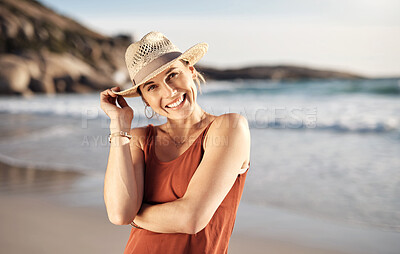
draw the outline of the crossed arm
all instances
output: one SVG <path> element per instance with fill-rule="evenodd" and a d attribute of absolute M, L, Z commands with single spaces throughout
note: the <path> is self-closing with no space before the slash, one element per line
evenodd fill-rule
<path fill-rule="evenodd" d="M 218 117 L 211 126 L 208 132 L 208 137 L 206 141 L 206 149 L 202 160 L 190 181 L 187 190 L 183 197 L 174 201 L 155 205 L 143 203 L 138 213 L 134 219 L 135 224 L 150 231 L 161 233 L 183 233 L 194 234 L 200 231 L 207 225 L 235 182 L 242 165 L 245 160 L 249 158 L 250 148 L 250 134 L 247 120 L 242 116 L 238 114 L 227 114 Z"/>

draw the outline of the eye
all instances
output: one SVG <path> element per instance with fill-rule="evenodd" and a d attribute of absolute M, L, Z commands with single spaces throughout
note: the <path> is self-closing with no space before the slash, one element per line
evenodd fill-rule
<path fill-rule="evenodd" d="M 153 88 L 157 87 L 154 85 L 150 85 L 148 89 L 148 91 L 153 90 Z"/>
<path fill-rule="evenodd" d="M 175 77 L 180 73 L 176 72 L 174 72 L 170 74 L 168 78 L 170 79 Z"/>

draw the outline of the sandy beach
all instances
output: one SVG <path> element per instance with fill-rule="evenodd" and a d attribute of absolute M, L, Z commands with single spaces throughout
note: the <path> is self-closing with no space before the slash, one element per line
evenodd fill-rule
<path fill-rule="evenodd" d="M 0 163 L 1 170 L 0 187 L 0 200 L 1 204 L 0 215 L 0 244 L 3 253 L 15 254 L 20 253 L 38 253 L 42 254 L 53 253 L 122 253 L 129 235 L 130 226 L 115 226 L 108 221 L 104 206 L 92 205 L 83 206 L 79 203 L 65 202 L 65 194 L 76 198 L 85 194 L 74 185 L 83 175 L 79 173 L 19 168 Z M 235 230 L 231 238 L 228 253 L 233 254 L 244 253 L 248 254 L 269 253 L 314 253 L 329 254 L 338 252 L 301 246 L 270 239 L 254 237 L 242 234 Z"/>

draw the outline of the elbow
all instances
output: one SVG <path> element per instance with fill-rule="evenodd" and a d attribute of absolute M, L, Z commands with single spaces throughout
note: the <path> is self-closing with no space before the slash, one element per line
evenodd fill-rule
<path fill-rule="evenodd" d="M 109 221 L 113 224 L 118 226 L 123 225 L 127 225 L 126 220 L 125 220 L 121 217 L 109 217 Z"/>
<path fill-rule="evenodd" d="M 208 223 L 207 224 L 203 223 L 195 223 L 196 222 L 187 225 L 189 226 L 186 228 L 186 232 L 184 233 L 191 234 L 196 234 L 203 230 L 206 226 Z"/>
<path fill-rule="evenodd" d="M 185 232 L 187 234 L 196 234 L 201 231 L 204 227 L 203 228 L 191 227 L 192 228 L 188 228 Z"/>
<path fill-rule="evenodd" d="M 131 209 L 126 209 L 128 208 L 122 209 L 112 209 L 109 207 L 108 206 L 107 212 L 108 218 L 111 223 L 115 225 L 127 225 L 131 223 L 133 221 L 137 214 L 139 210 L 139 208 Z"/>
<path fill-rule="evenodd" d="M 134 219 L 138 213 L 140 209 L 140 205 L 134 206 L 122 206 L 114 203 L 108 202 L 107 202 L 105 198 L 105 203 L 106 207 L 107 215 L 110 222 L 115 225 L 127 225 L 131 223 Z"/>
<path fill-rule="evenodd" d="M 188 215 L 188 220 L 185 227 L 185 233 L 190 234 L 196 234 L 203 230 L 207 225 L 209 223 L 210 219 L 203 218 L 205 217 L 203 216 L 199 216 L 199 214 L 193 213 L 189 217 Z"/>
<path fill-rule="evenodd" d="M 131 217 L 120 215 L 109 215 L 108 218 L 111 223 L 115 225 L 127 225 L 129 224 L 133 221 L 135 217 Z"/>
<path fill-rule="evenodd" d="M 185 198 L 181 198 L 182 204 L 180 211 L 184 211 L 180 214 L 181 218 L 180 223 L 179 227 L 180 227 L 179 231 L 183 233 L 190 234 L 196 234 L 203 230 L 207 226 L 211 219 L 214 213 L 209 213 L 212 211 L 207 211 L 189 201 L 191 199 Z"/>

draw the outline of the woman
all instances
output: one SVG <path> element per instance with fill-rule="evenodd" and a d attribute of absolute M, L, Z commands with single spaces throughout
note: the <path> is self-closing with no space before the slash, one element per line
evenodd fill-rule
<path fill-rule="evenodd" d="M 152 32 L 128 47 L 125 60 L 133 84 L 132 88 L 122 91 L 117 87 L 103 91 L 101 95 L 101 107 L 111 119 L 110 126 L 110 150 L 104 186 L 104 197 L 109 219 L 113 224 L 120 225 L 131 224 L 133 227 L 124 253 L 226 253 L 250 162 L 250 135 L 247 121 L 243 116 L 234 113 L 217 116 L 207 113 L 198 105 L 196 84 L 202 77 L 193 66 L 205 53 L 208 47 L 206 43 L 200 43 L 182 53 L 160 32 Z M 140 97 L 154 112 L 167 118 L 167 123 L 157 126 L 150 125 L 131 129 L 133 111 L 122 97 Z"/>

